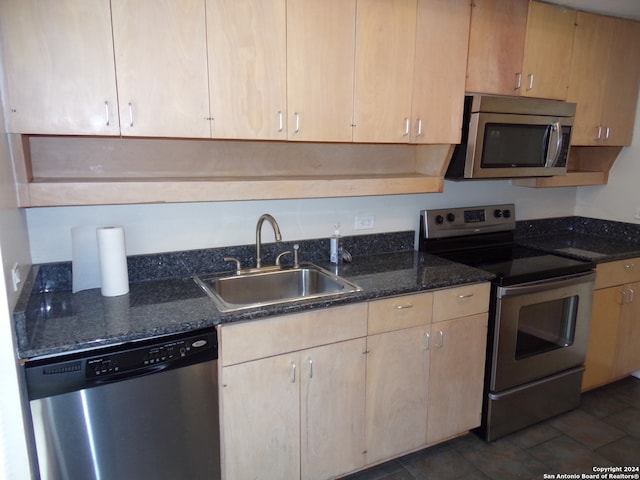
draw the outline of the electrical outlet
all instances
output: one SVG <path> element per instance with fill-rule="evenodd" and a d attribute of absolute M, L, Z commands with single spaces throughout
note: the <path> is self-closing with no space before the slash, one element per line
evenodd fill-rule
<path fill-rule="evenodd" d="M 14 264 L 11 270 L 11 276 L 12 280 L 13 290 L 15 293 L 18 289 L 18 285 L 20 284 L 21 280 L 18 263 Z"/>
<path fill-rule="evenodd" d="M 357 217 L 356 215 L 354 225 L 355 230 L 373 229 L 375 224 L 375 215 L 362 215 Z"/>

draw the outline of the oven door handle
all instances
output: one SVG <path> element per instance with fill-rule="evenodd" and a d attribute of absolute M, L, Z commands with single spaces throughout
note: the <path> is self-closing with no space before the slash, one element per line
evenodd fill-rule
<path fill-rule="evenodd" d="M 590 282 L 594 282 L 596 274 L 593 270 L 585 273 L 575 274 L 552 279 L 543 280 L 514 286 L 499 287 L 497 291 L 498 299 L 509 296 L 530 294 L 557 288 L 566 287 Z"/>

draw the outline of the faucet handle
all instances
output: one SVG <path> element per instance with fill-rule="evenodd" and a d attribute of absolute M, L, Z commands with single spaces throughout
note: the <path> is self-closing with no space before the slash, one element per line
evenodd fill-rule
<path fill-rule="evenodd" d="M 294 268 L 299 268 L 299 251 L 300 247 L 299 244 L 294 244 L 293 246 L 294 254 L 293 252 L 294 260 Z"/>
<path fill-rule="evenodd" d="M 290 255 L 291 253 L 291 251 L 285 251 L 277 255 L 275 262 L 276 267 L 281 265 L 281 259 L 286 255 Z"/>
<path fill-rule="evenodd" d="M 241 262 L 238 258 L 234 257 L 225 257 L 222 259 L 226 262 L 235 262 L 236 266 L 236 274 L 240 274 L 242 268 L 241 263 Z"/>

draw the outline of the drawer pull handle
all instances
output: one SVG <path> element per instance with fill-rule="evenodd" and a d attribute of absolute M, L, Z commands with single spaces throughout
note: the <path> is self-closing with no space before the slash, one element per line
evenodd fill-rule
<path fill-rule="evenodd" d="M 635 264 L 626 264 L 625 267 L 626 270 L 634 270 L 635 268 Z"/>
<path fill-rule="evenodd" d="M 401 310 L 413 308 L 413 304 L 409 303 L 408 304 L 398 305 L 397 305 L 394 307 L 398 310 Z"/>
<path fill-rule="evenodd" d="M 458 298 L 461 299 L 469 298 L 474 296 L 473 292 L 468 294 L 464 294 L 458 295 Z"/>

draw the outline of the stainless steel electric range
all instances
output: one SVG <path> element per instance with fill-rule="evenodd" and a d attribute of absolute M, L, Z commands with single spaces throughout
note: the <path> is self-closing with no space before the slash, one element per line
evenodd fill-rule
<path fill-rule="evenodd" d="M 515 206 L 511 204 L 474 207 L 422 210 L 420 220 L 420 250 L 496 274 L 492 283 L 482 425 L 478 433 L 489 441 L 579 406 L 584 361 L 587 347 L 595 273 L 593 264 L 518 245 L 514 240 L 515 222 Z"/>

